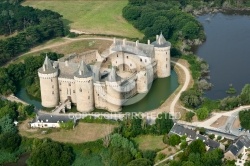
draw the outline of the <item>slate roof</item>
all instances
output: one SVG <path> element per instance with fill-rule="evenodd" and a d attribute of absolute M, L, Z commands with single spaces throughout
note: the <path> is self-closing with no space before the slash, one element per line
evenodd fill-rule
<path fill-rule="evenodd" d="M 92 76 L 92 72 L 88 69 L 87 65 L 85 64 L 83 60 L 82 60 L 79 67 L 77 73 L 76 71 L 74 75 L 79 78 L 84 78 L 91 77 Z"/>
<path fill-rule="evenodd" d="M 171 46 L 171 43 L 167 41 L 166 40 L 163 35 L 162 33 L 161 33 L 158 38 L 159 39 L 155 39 L 157 40 L 151 44 L 154 45 L 156 47 L 167 47 Z"/>
<path fill-rule="evenodd" d="M 220 147 L 220 143 L 206 137 L 200 134 L 196 134 L 196 132 L 195 131 L 184 127 L 184 126 L 176 124 L 174 124 L 174 125 L 170 131 L 169 133 L 170 135 L 172 134 L 176 134 L 181 136 L 185 135 L 190 139 L 195 140 L 199 139 L 203 141 L 205 144 L 211 148 L 218 148 Z"/>
<path fill-rule="evenodd" d="M 170 131 L 170 135 L 173 134 L 181 135 L 185 135 L 190 139 L 196 139 L 196 132 L 193 130 L 189 129 L 177 124 L 175 124 Z"/>
<path fill-rule="evenodd" d="M 53 67 L 51 60 L 49 59 L 47 55 L 46 54 L 46 58 L 45 59 L 42 67 L 38 69 L 39 73 L 46 74 L 48 74 L 53 73 L 57 71 L 57 69 Z"/>
<path fill-rule="evenodd" d="M 116 68 L 114 67 L 113 66 L 108 76 L 107 81 L 112 82 L 116 82 L 121 80 L 121 79 L 117 74 L 116 72 Z"/>
<path fill-rule="evenodd" d="M 36 118 L 33 119 L 31 123 L 39 122 L 54 123 L 63 122 L 67 122 L 74 119 L 70 119 L 70 117 L 68 116 L 56 115 L 44 114 L 40 114 L 42 115 L 37 115 Z"/>
<path fill-rule="evenodd" d="M 233 155 L 238 156 L 238 154 L 242 149 L 244 147 L 249 148 L 250 146 L 250 139 L 245 135 L 243 135 L 234 140 L 234 143 L 230 145 L 226 151 L 226 152 L 231 151 L 231 152 Z"/>

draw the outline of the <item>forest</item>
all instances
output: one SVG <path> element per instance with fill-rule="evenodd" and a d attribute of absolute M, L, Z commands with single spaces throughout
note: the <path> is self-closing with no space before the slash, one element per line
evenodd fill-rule
<path fill-rule="evenodd" d="M 22 6 L 19 3 L 13 4 L 4 1 L 0 1 L 0 22 L 1 20 L 0 29 L 0 35 L 6 36 L 7 38 L 0 40 L 0 65 L 1 65 L 12 59 L 17 56 L 27 51 L 31 48 L 48 40 L 53 38 L 58 37 L 64 36 L 66 31 L 63 22 L 61 18 L 62 16 L 57 13 L 47 10 L 40 10 Z"/>
<path fill-rule="evenodd" d="M 127 19 L 131 23 L 132 23 L 134 27 L 143 32 L 145 36 L 144 40 L 148 39 L 153 40 L 155 39 L 155 35 L 159 34 L 162 30 L 163 35 L 173 43 L 175 43 L 182 39 L 204 39 L 205 37 L 202 26 L 192 15 L 182 11 L 181 8 L 181 4 L 177 1 L 166 1 L 142 0 L 140 1 L 130 0 L 128 5 L 123 9 L 123 17 Z"/>

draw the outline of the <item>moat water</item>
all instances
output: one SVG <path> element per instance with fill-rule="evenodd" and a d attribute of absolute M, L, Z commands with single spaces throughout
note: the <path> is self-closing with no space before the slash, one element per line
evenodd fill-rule
<path fill-rule="evenodd" d="M 150 90 L 142 99 L 135 103 L 131 105 L 124 106 L 122 109 L 122 112 L 143 112 L 150 111 L 150 110 L 158 108 L 177 88 L 179 86 L 178 82 L 178 78 L 176 73 L 173 69 L 171 72 L 171 76 L 167 78 L 159 78 L 155 80 L 154 81 Z M 25 88 L 21 88 L 16 95 L 17 97 L 30 104 L 32 104 L 38 109 L 42 109 L 41 101 L 37 100 L 38 99 L 33 98 L 27 94 Z M 95 109 L 94 112 L 106 112 L 105 110 Z M 136 97 L 140 97 L 141 95 L 140 94 Z"/>
<path fill-rule="evenodd" d="M 202 45 L 197 47 L 193 50 L 196 54 L 204 59 L 210 66 L 210 70 L 211 82 L 214 86 L 211 90 L 206 92 L 206 96 L 213 99 L 219 99 L 228 96 L 225 91 L 229 88 L 229 84 L 232 84 L 236 89 L 239 94 L 245 84 L 250 83 L 250 16 L 237 14 L 232 13 L 224 14 L 220 13 L 214 14 L 208 14 L 200 16 L 197 19 L 201 22 L 204 27 L 207 39 Z"/>

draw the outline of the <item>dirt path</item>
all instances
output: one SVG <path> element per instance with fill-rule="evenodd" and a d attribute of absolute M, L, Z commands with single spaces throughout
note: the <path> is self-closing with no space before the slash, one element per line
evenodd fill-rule
<path fill-rule="evenodd" d="M 87 37 L 77 38 L 70 38 L 64 37 L 63 39 L 65 40 L 59 43 L 55 43 L 48 46 L 42 47 L 43 48 L 38 48 L 36 47 L 32 49 L 28 52 L 19 56 L 17 57 L 19 57 L 32 53 L 37 52 L 43 50 L 52 48 L 64 45 L 71 43 L 75 41 L 90 40 L 105 40 L 110 41 L 114 40 L 110 38 L 94 37 L 89 37 L 85 38 Z"/>

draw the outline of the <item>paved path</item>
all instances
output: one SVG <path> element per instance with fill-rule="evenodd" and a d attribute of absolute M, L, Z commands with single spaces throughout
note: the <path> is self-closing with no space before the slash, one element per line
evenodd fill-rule
<path fill-rule="evenodd" d="M 174 112 L 175 114 L 175 107 L 177 103 L 178 102 L 180 97 L 182 93 L 183 92 L 187 90 L 189 84 L 191 79 L 191 75 L 188 69 L 183 65 L 177 62 L 173 61 L 170 61 L 180 67 L 184 72 L 185 74 L 185 81 L 181 89 L 175 97 L 170 106 L 170 114 L 175 115 Z"/>
<path fill-rule="evenodd" d="M 179 151 L 176 153 L 162 160 L 157 163 L 154 164 L 154 166 L 156 166 L 168 160 L 173 160 L 174 156 L 178 155 L 180 153 L 184 151 L 182 150 L 180 151 Z"/>

